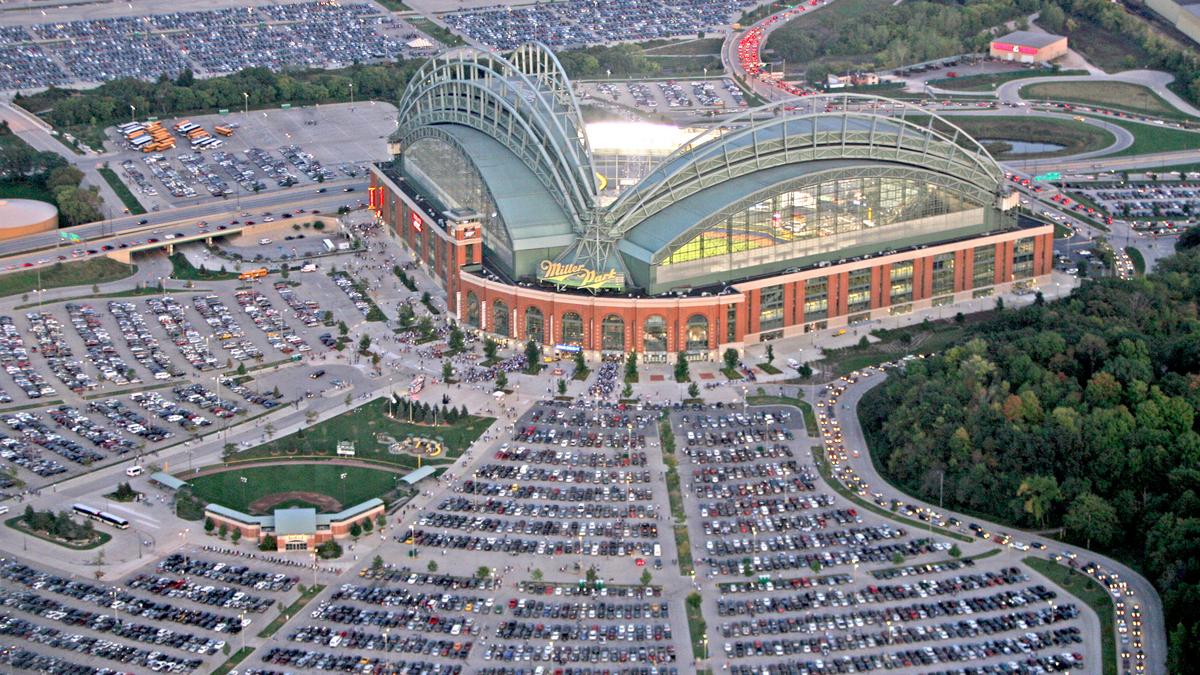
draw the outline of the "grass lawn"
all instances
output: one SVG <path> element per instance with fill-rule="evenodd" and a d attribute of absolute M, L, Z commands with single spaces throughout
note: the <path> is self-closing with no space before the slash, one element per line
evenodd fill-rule
<path fill-rule="evenodd" d="M 424 17 L 408 18 L 409 23 L 415 28 L 447 46 L 457 46 L 465 43 L 461 38 L 430 20 Z"/>
<path fill-rule="evenodd" d="M 649 56 L 670 55 L 683 56 L 706 55 L 719 55 L 723 44 L 723 38 L 706 38 L 702 39 L 695 39 L 679 42 L 672 42 L 660 46 L 648 47 L 644 50 Z"/>
<path fill-rule="evenodd" d="M 1103 27 L 1080 15 L 1068 12 L 1068 16 L 1076 22 L 1070 34 L 1071 49 L 1079 52 L 1093 65 L 1109 73 L 1139 68 L 1152 61 L 1152 56 L 1126 35 Z"/>
<path fill-rule="evenodd" d="M 1113 134 L 1105 130 L 1074 120 L 1043 117 L 988 116 L 960 116 L 945 116 L 948 121 L 959 127 L 986 147 L 992 142 L 1000 145 L 1007 141 L 1019 141 L 1037 143 L 1051 143 L 1065 147 L 1055 151 L 1039 153 L 1010 153 L 1005 149 L 993 154 L 997 159 L 1030 159 L 1062 156 L 1101 150 L 1113 144 L 1116 140 Z"/>
<path fill-rule="evenodd" d="M 398 474 L 382 470 L 331 464 L 281 464 L 277 466 L 250 467 L 195 477 L 189 480 L 194 493 L 207 501 L 248 513 L 249 505 L 260 498 L 285 491 L 313 492 L 330 496 L 337 500 L 345 508 L 385 494 L 395 487 Z M 313 504 L 291 503 L 290 506 L 317 506 Z"/>
<path fill-rule="evenodd" d="M 193 266 L 183 253 L 177 252 L 169 257 L 172 267 L 171 278 L 179 280 L 206 281 L 233 280 L 238 278 L 238 273 L 232 272 L 223 272 L 216 270 L 202 270 Z"/>
<path fill-rule="evenodd" d="M 827 378 L 836 378 L 868 366 L 895 359 L 908 354 L 938 352 L 959 341 L 968 325 L 991 315 L 991 311 L 964 316 L 964 322 L 959 324 L 950 319 L 925 322 L 898 329 L 872 331 L 872 335 L 880 338 L 879 342 L 872 342 L 865 346 L 854 345 L 846 348 L 823 350 L 825 358 L 812 364 Z M 946 312 L 958 311 L 947 307 Z"/>
<path fill-rule="evenodd" d="M 97 169 L 101 175 L 113 190 L 124 205 L 128 213 L 138 215 L 146 213 L 145 209 L 112 169 L 104 167 Z"/>
<path fill-rule="evenodd" d="M 734 368 L 722 367 L 721 372 L 730 380 L 739 380 L 743 378 L 742 374 Z"/>
<path fill-rule="evenodd" d="M 1114 609 L 1111 597 L 1100 584 L 1084 575 L 1051 561 L 1030 556 L 1024 558 L 1023 562 L 1090 607 L 1099 617 L 1102 642 L 1102 675 L 1117 675 L 1117 647 L 1114 632 Z"/>
<path fill-rule="evenodd" d="M 431 438 L 441 437 L 447 449 L 446 455 L 426 462 L 432 464 L 440 464 L 457 457 L 490 426 L 495 418 L 471 416 L 452 425 L 440 425 L 412 424 L 387 417 L 388 403 L 387 398 L 380 398 L 309 427 L 301 436 L 298 432 L 238 453 L 236 459 L 243 460 L 291 455 L 317 455 L 334 456 L 337 443 L 343 440 L 354 441 L 358 458 L 416 468 L 417 458 L 407 453 L 394 455 L 387 452 L 387 446 L 377 440 L 376 434 L 386 434 L 399 441 L 411 436 Z"/>
<path fill-rule="evenodd" d="M 747 403 L 754 406 L 775 405 L 793 406 L 799 409 L 804 420 L 806 430 L 810 437 L 819 438 L 819 431 L 813 408 L 805 401 L 798 398 L 759 394 L 746 397 Z"/>
<path fill-rule="evenodd" d="M 1053 223 L 1054 233 L 1054 237 L 1060 239 L 1068 239 L 1073 235 L 1073 231 L 1069 228 L 1061 223 L 1057 221 Z"/>
<path fill-rule="evenodd" d="M 1130 147 L 1105 157 L 1129 156 L 1165 152 L 1200 149 L 1200 132 L 1193 132 L 1162 126 L 1105 117 L 1106 122 L 1122 127 L 1134 134 L 1135 139 Z"/>
<path fill-rule="evenodd" d="M 412 11 L 412 9 L 403 2 L 399 0 L 378 0 L 382 5 L 391 11 L 396 12 L 403 12 Z"/>
<path fill-rule="evenodd" d="M 757 367 L 764 372 L 771 375 L 777 375 L 783 372 L 772 364 L 767 362 L 763 362 L 758 364 L 757 363 Z"/>
<path fill-rule="evenodd" d="M 1077 70 L 1054 71 L 1038 68 L 996 73 L 986 73 L 949 78 L 940 78 L 927 81 L 930 86 L 945 90 L 978 92 L 983 91 L 990 91 L 1004 83 L 1015 80 L 1039 77 L 1073 75 L 1085 75 L 1087 71 Z"/>
<path fill-rule="evenodd" d="M 251 655 L 255 649 L 251 645 L 238 650 L 224 663 L 212 671 L 212 675 L 226 675 L 239 665 L 244 660 Z"/>
<path fill-rule="evenodd" d="M 28 528 L 23 521 L 23 516 L 19 515 L 4 521 L 8 527 L 33 537 L 73 550 L 87 550 L 96 548 L 111 540 L 111 534 L 97 530 L 93 539 L 85 543 L 72 542 L 55 538 L 43 532 L 33 530 Z"/>
<path fill-rule="evenodd" d="M 1038 100 L 1061 101 L 1118 109 L 1150 116 L 1174 119 L 1192 119 L 1181 112 L 1152 90 L 1141 85 L 1121 82 L 1077 81 L 1079 82 L 1045 82 L 1030 84 L 1020 88 L 1020 96 L 1027 100 Z"/>
<path fill-rule="evenodd" d="M 40 273 L 41 288 L 45 289 L 107 283 L 131 276 L 138 270 L 136 266 L 118 262 L 105 257 L 100 257 L 82 261 L 56 263 L 48 267 L 42 267 Z M 38 288 L 39 274 L 37 270 L 27 269 L 6 274 L 0 276 L 0 297 L 29 293 Z"/>
<path fill-rule="evenodd" d="M 707 657 L 705 643 L 707 626 L 703 616 L 701 605 L 701 596 L 694 592 L 689 595 L 685 606 L 692 648 L 693 658 L 699 660 Z"/>
<path fill-rule="evenodd" d="M 1177 172 L 1182 175 L 1189 173 L 1200 172 L 1200 163 L 1188 163 L 1186 164 L 1180 164 L 1157 166 L 1150 166 L 1142 168 L 1125 170 L 1129 175 L 1145 173 L 1162 174 Z"/>
<path fill-rule="evenodd" d="M 289 606 L 278 616 L 262 630 L 256 635 L 260 638 L 269 638 L 277 632 L 291 617 L 295 617 L 311 600 L 324 590 L 325 586 L 318 583 L 317 585 L 306 587 L 303 593 Z"/>
<path fill-rule="evenodd" d="M 1126 254 L 1128 255 L 1132 264 L 1135 274 L 1140 276 L 1145 274 L 1146 268 L 1146 264 L 1145 259 L 1141 251 L 1135 247 L 1129 246 L 1124 249 Z"/>

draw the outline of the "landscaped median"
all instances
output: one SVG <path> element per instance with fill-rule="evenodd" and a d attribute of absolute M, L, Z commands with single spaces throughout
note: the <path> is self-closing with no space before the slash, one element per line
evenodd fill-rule
<path fill-rule="evenodd" d="M 72 550 L 87 550 L 96 548 L 111 540 L 111 535 L 105 532 L 95 531 L 91 533 L 91 538 L 80 542 L 53 536 L 47 532 L 32 529 L 25 522 L 25 517 L 21 515 L 6 520 L 5 524 L 9 527 L 22 533 Z"/>
<path fill-rule="evenodd" d="M 798 398 L 776 395 L 759 394 L 745 397 L 747 404 L 755 406 L 778 405 L 795 407 L 799 409 L 803 417 L 806 429 L 810 437 L 819 438 L 819 431 L 813 408 L 805 401 Z"/>
<path fill-rule="evenodd" d="M 126 278 L 137 272 L 137 266 L 121 263 L 104 256 L 81 261 L 69 262 L 60 262 L 38 269 L 25 269 L 0 276 L 0 297 L 31 293 L 39 288 L 45 290 L 64 287 L 101 284 Z"/>
<path fill-rule="evenodd" d="M 1029 556 L 1022 560 L 1028 566 L 1049 579 L 1056 585 L 1077 598 L 1093 610 L 1099 616 L 1100 626 L 1103 675 L 1117 675 L 1117 648 L 1114 630 L 1114 621 L 1115 611 L 1111 597 L 1099 583 L 1076 571 L 1045 559 Z"/>
<path fill-rule="evenodd" d="M 134 215 L 140 215 L 146 213 L 145 209 L 112 169 L 106 167 L 102 167 L 97 170 L 124 205 L 128 213 Z"/>
<path fill-rule="evenodd" d="M 254 647 L 243 647 L 236 652 L 224 663 L 212 671 L 212 675 L 226 675 L 234 669 L 254 651 Z"/>
<path fill-rule="evenodd" d="M 660 421 L 659 430 L 664 463 L 667 467 L 666 480 L 673 530 L 677 551 L 680 574 L 691 577 L 695 572 L 691 553 L 690 540 L 682 498 L 681 481 L 677 469 L 678 461 L 674 455 L 676 446 L 668 416 L 664 416 Z"/>
<path fill-rule="evenodd" d="M 288 621 L 295 616 L 315 597 L 325 589 L 324 585 L 319 584 L 304 588 L 300 596 L 257 634 L 258 638 L 270 638 Z"/>

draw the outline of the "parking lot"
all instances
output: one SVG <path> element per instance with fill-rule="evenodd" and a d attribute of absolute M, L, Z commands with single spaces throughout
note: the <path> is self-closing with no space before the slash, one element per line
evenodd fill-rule
<path fill-rule="evenodd" d="M 298 594 L 299 569 L 285 572 L 267 562 L 248 562 L 216 553 L 188 553 L 171 554 L 122 579 L 101 581 L 72 578 L 56 574 L 37 562 L 12 558 L 0 559 L 0 635 L 23 639 L 21 646 L 0 651 L 0 662 L 10 669 L 49 672 L 93 673 L 105 666 L 119 671 L 187 673 L 210 670 L 225 659 L 226 645 L 241 643 L 243 631 L 256 631 L 265 614 L 280 602 L 291 602 Z"/>
<path fill-rule="evenodd" d="M 291 390 L 279 396 L 255 383 L 246 384 L 231 376 L 234 368 L 325 357 L 331 341 L 317 339 L 331 332 L 325 314 L 353 322 L 359 311 L 326 274 L 297 274 L 301 281 L 211 282 L 190 291 L 136 297 L 56 302 L 0 317 L 0 363 L 8 373 L 0 387 L 0 456 L 14 469 L 13 477 L 32 487 L 88 470 L 89 465 L 126 457 L 132 465 L 141 457 L 204 432 L 221 429 L 310 392 Z"/>
<path fill-rule="evenodd" d="M 728 409 L 674 410 L 670 416 L 680 453 L 680 469 L 693 549 L 702 583 L 712 658 L 733 672 L 866 672 L 888 669 L 952 672 L 969 664 L 974 672 L 1027 672 L 1088 667 L 1083 646 L 1081 608 L 1029 571 L 987 559 L 959 560 L 949 554 L 952 542 L 936 533 L 910 529 L 865 510 L 830 490 L 818 476 L 802 421 L 794 410 L 775 408 Z M 837 437 L 836 426 L 825 432 Z"/>
<path fill-rule="evenodd" d="M 356 104 L 342 104 L 218 115 L 207 115 L 162 121 L 167 130 L 186 120 L 212 133 L 217 125 L 231 128 L 230 137 L 212 136 L 221 142 L 204 150 L 192 149 L 187 138 L 176 132 L 169 132 L 180 138 L 175 148 L 146 153 L 129 148 L 125 137 L 115 128 L 108 129 L 109 146 L 119 150 L 112 167 L 146 207 L 168 207 L 212 197 L 234 199 L 264 191 L 287 189 L 322 189 L 322 183 L 366 177 L 366 164 L 387 159 L 386 138 L 396 127 L 396 108 L 388 103 L 368 101 Z"/>
<path fill-rule="evenodd" d="M 754 0 L 685 0 L 681 2 L 662 0 L 616 0 L 604 3 L 595 3 L 584 0 L 569 0 L 555 3 L 540 3 L 514 7 L 501 5 L 450 12 L 439 17 L 450 27 L 474 40 L 501 50 L 508 50 L 530 41 L 541 41 L 555 50 L 622 41 L 638 41 L 681 36 L 694 36 L 699 32 L 721 27 L 737 19 L 743 11 L 757 4 Z"/>
<path fill-rule="evenodd" d="M 255 66 L 279 70 L 289 67 L 336 68 L 358 63 L 428 55 L 436 51 L 436 42 L 380 6 L 368 2 L 342 3 L 309 2 L 251 3 L 235 7 L 175 11 L 171 5 L 147 7 L 145 15 L 123 15 L 64 6 L 56 12 L 57 21 L 46 23 L 44 13 L 10 12 L 0 30 L 0 52 L 7 67 L 0 74 L 0 90 L 25 89 L 72 83 L 97 83 L 124 77 L 148 79 L 164 74 L 173 79 L 186 68 L 204 76 L 228 73 Z"/>
<path fill-rule="evenodd" d="M 691 113 L 736 111 L 746 107 L 742 92 L 732 80 L 720 78 L 705 80 L 670 80 L 627 82 L 588 82 L 576 84 L 576 92 L 581 101 L 592 99 L 615 103 L 649 113 Z"/>
<path fill-rule="evenodd" d="M 1142 180 L 1136 182 L 1112 181 L 1093 181 L 1063 184 L 1063 189 L 1084 197 L 1099 207 L 1101 212 L 1109 216 L 1130 222 L 1136 231 L 1157 234 L 1171 234 L 1184 227 L 1195 225 L 1200 219 L 1200 183 L 1195 180 L 1160 181 L 1145 180 L 1146 176 L 1139 176 Z M 1076 203 L 1073 208 L 1090 208 Z"/>

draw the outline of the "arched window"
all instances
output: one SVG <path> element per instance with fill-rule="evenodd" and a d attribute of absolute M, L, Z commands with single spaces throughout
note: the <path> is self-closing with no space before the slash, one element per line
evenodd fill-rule
<path fill-rule="evenodd" d="M 619 316 L 611 313 L 602 320 L 601 345 L 601 349 L 605 351 L 625 351 L 625 328 L 623 319 Z"/>
<path fill-rule="evenodd" d="M 480 306 L 479 299 L 473 291 L 467 292 L 467 302 L 466 321 L 467 325 L 476 328 L 480 328 Z"/>
<path fill-rule="evenodd" d="M 666 324 L 664 318 L 659 315 L 653 315 L 646 319 L 643 326 L 643 348 L 644 352 L 667 352 L 666 329 Z"/>
<path fill-rule="evenodd" d="M 493 301 L 492 320 L 493 323 L 492 332 L 505 337 L 510 337 L 510 311 L 506 303 L 500 300 Z"/>
<path fill-rule="evenodd" d="M 708 322 L 707 318 L 701 315 L 694 315 L 688 319 L 686 327 L 686 349 L 689 351 L 704 351 L 708 349 L 709 342 L 708 335 Z"/>
<path fill-rule="evenodd" d="M 525 313 L 525 326 L 526 340 L 532 340 L 539 344 L 544 344 L 544 319 L 541 310 L 535 307 L 528 307 Z"/>
<path fill-rule="evenodd" d="M 568 312 L 563 315 L 561 323 L 561 335 L 563 344 L 583 346 L 584 341 L 584 331 L 582 319 L 578 313 L 572 312 Z"/>

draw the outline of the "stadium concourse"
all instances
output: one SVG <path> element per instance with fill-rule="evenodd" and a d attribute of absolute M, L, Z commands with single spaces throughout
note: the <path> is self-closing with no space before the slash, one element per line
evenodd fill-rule
<path fill-rule="evenodd" d="M 1002 170 L 984 148 L 944 118 L 889 100 L 890 115 L 858 103 L 872 99 L 854 95 L 810 96 L 756 108 L 703 132 L 665 157 L 636 181 L 619 181 L 615 187 L 596 172 L 597 163 L 570 83 L 553 53 L 542 44 L 527 44 L 505 56 L 468 47 L 447 51 L 418 70 L 400 105 L 400 127 L 391 139 L 395 160 L 373 166 L 370 205 L 446 289 L 451 312 L 468 325 L 498 337 L 539 342 L 548 349 L 611 356 L 637 350 L 647 362 L 661 362 L 678 351 L 695 360 L 713 359 L 720 351 L 1009 292 L 1025 292 L 1049 280 L 1053 265 L 1052 226 L 1020 218 Z"/>

